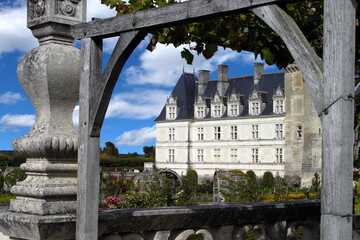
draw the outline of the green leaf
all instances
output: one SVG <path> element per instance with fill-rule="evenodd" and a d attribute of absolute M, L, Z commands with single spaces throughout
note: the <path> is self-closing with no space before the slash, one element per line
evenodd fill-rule
<path fill-rule="evenodd" d="M 215 53 L 218 49 L 218 46 L 216 44 L 212 43 L 206 43 L 205 50 L 203 51 L 203 55 L 206 59 L 210 59 Z"/>
<path fill-rule="evenodd" d="M 261 49 L 262 57 L 266 62 L 269 65 L 273 65 L 275 62 L 275 56 L 268 47 L 265 47 Z"/>
<path fill-rule="evenodd" d="M 194 56 L 193 55 L 188 49 L 184 48 L 182 52 L 181 50 L 181 57 L 185 59 L 187 62 L 187 64 L 191 65 L 193 61 Z"/>

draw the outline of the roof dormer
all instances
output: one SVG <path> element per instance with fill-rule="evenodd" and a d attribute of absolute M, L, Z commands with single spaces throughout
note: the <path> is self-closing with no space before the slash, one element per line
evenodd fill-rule
<path fill-rule="evenodd" d="M 216 118 L 222 117 L 224 114 L 226 110 L 226 108 L 223 102 L 223 97 L 221 96 L 220 95 L 218 91 L 217 91 L 212 99 L 211 104 L 211 117 Z"/>
<path fill-rule="evenodd" d="M 265 108 L 266 105 L 264 101 L 263 100 L 263 94 L 266 94 L 266 92 L 259 91 L 255 88 L 254 88 L 250 96 L 248 101 L 249 103 L 249 115 L 260 115 Z"/>
<path fill-rule="evenodd" d="M 285 94 L 283 89 L 279 86 L 278 86 L 273 95 L 273 113 L 276 114 L 283 114 L 285 111 Z"/>
<path fill-rule="evenodd" d="M 206 99 L 202 96 L 200 96 L 195 99 L 194 108 L 194 118 L 200 119 L 205 117 L 208 113 L 208 108 L 206 104 Z"/>
<path fill-rule="evenodd" d="M 240 95 L 235 92 L 235 90 L 233 90 L 229 98 L 227 105 L 228 106 L 227 109 L 228 113 L 226 114 L 230 117 L 235 117 L 239 116 L 243 109 L 243 105 L 242 105 L 240 100 L 241 100 Z"/>
<path fill-rule="evenodd" d="M 171 94 L 168 98 L 166 104 L 166 120 L 175 120 L 177 118 L 179 110 L 177 97 L 175 97 Z"/>

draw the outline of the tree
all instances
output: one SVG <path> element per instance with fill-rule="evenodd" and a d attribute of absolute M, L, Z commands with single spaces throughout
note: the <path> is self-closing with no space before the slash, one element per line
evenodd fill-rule
<path fill-rule="evenodd" d="M 192 169 L 189 169 L 186 175 L 183 183 L 186 187 L 185 191 L 187 190 L 190 192 L 188 193 L 192 195 L 196 192 L 196 188 L 198 183 L 198 175 L 196 171 Z"/>
<path fill-rule="evenodd" d="M 273 174 L 270 172 L 268 171 L 264 173 L 263 178 L 263 186 L 267 188 L 273 188 L 275 183 L 275 180 Z"/>
<path fill-rule="evenodd" d="M 246 14 L 237 14 L 229 16 L 187 24 L 180 25 L 151 31 L 152 37 L 147 49 L 151 51 L 154 50 L 157 43 L 172 44 L 177 47 L 183 44 L 189 44 L 189 47 L 185 47 L 180 55 L 191 65 L 193 58 L 193 54 L 188 50 L 195 50 L 197 54 L 201 54 L 207 59 L 211 58 L 218 49 L 218 45 L 239 52 L 243 50 L 254 52 L 256 58 L 258 55 L 270 65 L 275 64 L 281 69 L 294 61 L 282 39 L 265 23 L 253 13 Z M 290 17 L 294 19 L 315 51 L 318 56 L 322 58 L 323 36 L 323 23 L 322 19 L 323 5 L 323 1 L 316 0 L 288 4 L 284 3 L 279 3 L 279 5 Z M 120 14 L 124 14 L 147 9 L 160 7 L 166 5 L 181 2 L 176 0 L 131 0 L 127 2 L 119 0 L 101 0 L 101 2 L 116 10 Z M 356 59 L 360 59 L 359 41 L 357 41 Z M 358 67 L 360 67 L 360 63 L 357 61 Z M 358 6 L 357 13 L 359 13 Z"/>
<path fill-rule="evenodd" d="M 144 146 L 143 149 L 144 155 L 145 153 L 145 158 L 155 158 L 155 147 L 153 146 Z"/>
<path fill-rule="evenodd" d="M 118 150 L 112 142 L 106 142 L 105 145 L 104 149 L 103 147 L 102 153 L 104 153 L 109 157 L 117 157 L 119 156 L 119 152 Z"/>

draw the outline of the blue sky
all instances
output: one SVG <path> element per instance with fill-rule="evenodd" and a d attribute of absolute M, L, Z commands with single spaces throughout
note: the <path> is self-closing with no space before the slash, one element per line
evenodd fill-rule
<path fill-rule="evenodd" d="M 150 38 L 149 35 L 135 50 L 124 67 L 113 93 L 101 133 L 101 145 L 108 141 L 115 143 L 121 153 L 134 152 L 142 153 L 142 146 L 155 145 L 155 125 L 154 120 L 160 112 L 166 100 L 184 68 L 186 72 L 195 72 L 198 76 L 198 70 L 205 69 L 211 71 L 211 79 L 217 79 L 217 64 L 229 64 L 229 77 L 233 77 L 253 74 L 254 54 L 247 52 L 238 53 L 229 49 L 225 50 L 221 49 L 210 60 L 206 60 L 201 56 L 195 56 L 193 65 L 188 65 L 180 56 L 183 46 L 175 48 L 171 45 L 166 46 L 158 44 L 154 52 L 149 52 L 145 48 Z M 0 150 L 11 150 L 11 140 L 23 136 L 32 126 L 36 118 L 33 106 L 17 80 L 16 69 L 18 61 L 28 51 L 38 45 L 37 41 L 32 35 L 30 30 L 26 28 L 26 0 L 0 0 L 0 111 Z M 115 12 L 100 4 L 100 0 L 87 0 L 87 21 L 93 17 L 102 18 L 114 16 Z M 104 40 L 104 66 L 117 40 L 117 39 L 113 38 Z M 78 105 L 74 111 L 73 121 L 77 127 L 78 121 Z M 279 71 L 275 66 L 265 66 L 265 72 L 274 72 Z M 75 42 L 75 46 L 79 48 L 79 42 Z"/>

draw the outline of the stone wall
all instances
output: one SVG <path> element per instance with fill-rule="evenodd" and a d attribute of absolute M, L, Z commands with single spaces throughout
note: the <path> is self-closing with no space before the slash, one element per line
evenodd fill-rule
<path fill-rule="evenodd" d="M 295 65 L 290 65 L 286 70 L 285 81 L 286 103 L 285 132 L 286 136 L 285 141 L 285 174 L 291 176 L 300 176 L 302 179 L 302 186 L 309 186 L 313 177 L 315 172 L 321 173 L 322 149 L 322 128 L 320 120 L 316 113 L 314 105 L 310 95 L 306 87 L 301 73 Z"/>

